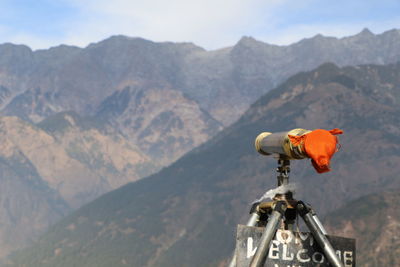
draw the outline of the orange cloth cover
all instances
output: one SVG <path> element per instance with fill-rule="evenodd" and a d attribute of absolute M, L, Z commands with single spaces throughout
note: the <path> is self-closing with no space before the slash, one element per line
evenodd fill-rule
<path fill-rule="evenodd" d="M 315 169 L 318 173 L 322 173 L 330 171 L 330 160 L 335 152 L 337 152 L 337 148 L 338 140 L 336 136 L 343 133 L 343 131 L 336 128 L 329 131 L 321 129 L 317 129 L 306 134 L 299 136 L 295 136 L 289 135 L 291 143 L 295 146 L 302 145 L 306 153 L 312 160 L 312 164 Z"/>

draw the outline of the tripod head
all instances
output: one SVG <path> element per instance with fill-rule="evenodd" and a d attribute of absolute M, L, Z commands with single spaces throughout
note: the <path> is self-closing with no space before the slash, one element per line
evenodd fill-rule
<path fill-rule="evenodd" d="M 281 186 L 287 186 L 289 183 L 290 164 L 290 160 L 284 157 L 279 157 L 278 161 L 277 162 L 278 166 L 276 170 L 277 170 L 278 175 L 277 176 L 277 181 L 278 187 Z M 292 191 L 288 190 L 287 192 L 283 192 L 282 194 L 278 193 L 275 195 L 274 200 L 287 200 L 292 199 L 293 195 Z"/>
<path fill-rule="evenodd" d="M 288 159 L 283 157 L 279 157 L 279 158 L 277 161 L 278 166 L 277 169 L 278 174 L 277 178 L 278 182 L 278 186 L 285 185 L 287 185 L 289 182 L 290 164 L 290 160 Z"/>

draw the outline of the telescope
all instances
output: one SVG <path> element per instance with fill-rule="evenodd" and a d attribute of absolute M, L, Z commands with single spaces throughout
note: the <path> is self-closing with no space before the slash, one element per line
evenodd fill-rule
<path fill-rule="evenodd" d="M 309 130 L 297 128 L 289 131 L 275 133 L 263 132 L 256 137 L 255 142 L 256 150 L 261 154 L 267 156 L 272 155 L 284 160 L 290 160 L 310 158 L 313 166 L 318 173 L 322 173 L 330 171 L 330 161 L 333 155 L 338 151 L 339 146 L 337 135 L 342 134 L 342 130 L 336 128 L 328 131 L 323 129 Z"/>
<path fill-rule="evenodd" d="M 343 134 L 342 130 L 336 128 L 328 131 L 323 129 L 309 130 L 297 128 L 289 131 L 273 133 L 269 132 L 263 132 L 258 135 L 255 140 L 255 148 L 261 154 L 267 156 L 276 156 L 278 159 L 277 175 L 278 183 L 278 187 L 272 191 L 275 195 L 270 202 L 262 202 L 269 191 L 260 199 L 254 202 L 250 211 L 250 216 L 245 229 L 250 233 L 254 230 L 254 226 L 259 226 L 264 227 L 264 229 L 252 258 L 248 260 L 249 256 L 243 257 L 239 257 L 241 249 L 247 245 L 239 243 L 236 247 L 234 255 L 229 263 L 229 267 L 261 267 L 266 266 L 267 258 L 270 263 L 272 262 L 271 257 L 267 257 L 270 249 L 273 249 L 272 243 L 278 228 L 293 232 L 298 216 L 301 216 L 316 242 L 319 246 L 324 256 L 332 267 L 344 267 L 344 266 L 326 235 L 326 231 L 322 225 L 315 212 L 310 205 L 294 199 L 289 184 L 290 160 L 297 160 L 311 158 L 312 165 L 318 173 L 322 173 L 330 171 L 330 161 L 332 157 L 338 150 L 339 141 L 336 135 Z M 305 253 L 309 250 L 303 248 L 301 253 Z"/>

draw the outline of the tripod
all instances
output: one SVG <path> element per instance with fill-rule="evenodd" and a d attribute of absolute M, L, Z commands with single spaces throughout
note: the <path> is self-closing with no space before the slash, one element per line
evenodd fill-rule
<path fill-rule="evenodd" d="M 260 202 L 253 204 L 250 212 L 251 216 L 246 226 L 265 226 L 259 245 L 250 263 L 250 267 L 260 267 L 264 266 L 269 247 L 278 227 L 279 223 L 282 223 L 282 227 L 286 230 L 292 230 L 296 221 L 297 215 L 301 216 L 314 238 L 322 250 L 332 267 L 343 267 L 343 265 L 337 256 L 331 244 L 326 236 L 327 234 L 325 230 L 313 209 L 308 205 L 301 201 L 293 199 L 293 193 L 289 191 L 281 194 L 277 193 L 271 202 Z M 278 182 L 278 186 L 288 185 L 290 168 L 290 160 L 281 156 L 278 160 L 277 176 Z M 228 267 L 236 267 L 236 257 L 234 255 Z"/>

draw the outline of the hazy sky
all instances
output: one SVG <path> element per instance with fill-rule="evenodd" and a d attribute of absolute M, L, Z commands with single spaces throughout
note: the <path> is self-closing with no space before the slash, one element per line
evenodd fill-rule
<path fill-rule="evenodd" d="M 274 44 L 290 44 L 306 37 L 311 37 L 319 33 L 329 36 L 341 37 L 355 34 L 368 27 L 373 33 L 380 33 L 387 30 L 400 27 L 400 0 L 250 0 L 106 0 L 0 0 L 0 43 L 10 42 L 28 45 L 34 49 L 45 48 L 62 44 L 77 45 L 83 47 L 92 42 L 97 42 L 112 35 L 120 34 L 157 41 L 192 42 L 207 49 L 214 49 L 233 45 L 243 36 L 251 36 L 262 41 Z"/>

